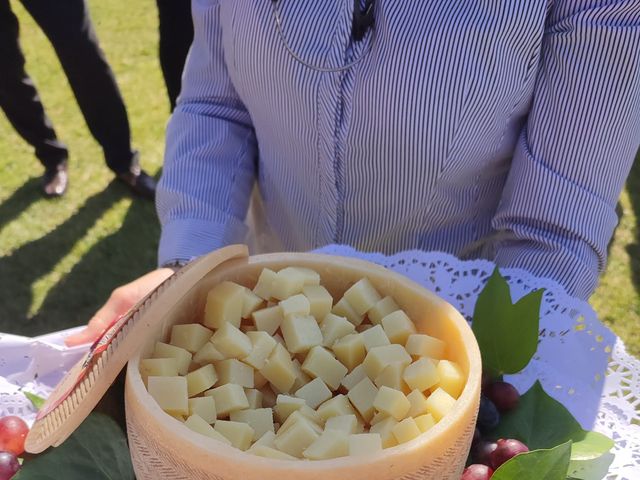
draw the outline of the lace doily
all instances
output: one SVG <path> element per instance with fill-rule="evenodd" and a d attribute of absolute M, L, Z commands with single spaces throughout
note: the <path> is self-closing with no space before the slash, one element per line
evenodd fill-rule
<path fill-rule="evenodd" d="M 514 301 L 533 290 L 544 288 L 541 322 L 541 339 L 536 357 L 522 373 L 507 377 L 522 393 L 538 378 L 547 392 L 567 407 L 585 429 L 599 431 L 615 440 L 615 457 L 606 480 L 636 480 L 640 478 L 640 361 L 627 354 L 622 341 L 600 322 L 595 313 L 587 303 L 568 296 L 560 285 L 552 281 L 535 277 L 522 270 L 500 269 L 509 282 Z M 35 411 L 21 390 L 46 396 L 69 368 L 82 356 L 87 347 L 65 348 L 62 339 L 71 332 L 65 331 L 31 339 L 0 334 L 0 416 L 15 414 L 31 422 L 35 416 Z M 359 252 L 349 247 L 335 246 L 324 247 L 320 252 L 361 258 L 384 266 L 407 276 L 446 299 L 470 320 L 477 296 L 495 267 L 493 263 L 484 260 L 462 261 L 448 254 L 434 252 L 406 251 L 391 256 Z"/>

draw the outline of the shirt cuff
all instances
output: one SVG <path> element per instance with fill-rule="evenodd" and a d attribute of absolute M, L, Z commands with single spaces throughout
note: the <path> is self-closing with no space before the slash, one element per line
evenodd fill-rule
<path fill-rule="evenodd" d="M 219 223 L 195 219 L 176 219 L 163 224 L 158 253 L 158 265 L 164 265 L 175 261 L 187 262 L 223 246 L 235 243 L 243 243 L 247 233 L 247 228 L 242 222 L 236 221 L 229 225 L 224 225 Z"/>

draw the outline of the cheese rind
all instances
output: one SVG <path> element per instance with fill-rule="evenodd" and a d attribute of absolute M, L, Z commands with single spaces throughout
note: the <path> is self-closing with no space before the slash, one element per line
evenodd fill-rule
<path fill-rule="evenodd" d="M 389 314 L 383 318 L 381 322 L 385 332 L 391 343 L 403 345 L 404 346 L 407 340 L 410 335 L 416 333 L 416 329 L 414 324 L 402 309 Z"/>
<path fill-rule="evenodd" d="M 421 358 L 405 368 L 403 375 L 404 380 L 410 388 L 422 391 L 426 390 L 437 384 L 440 381 L 437 368 L 430 359 L 425 358 Z"/>
<path fill-rule="evenodd" d="M 328 313 L 323 319 L 320 325 L 321 332 L 323 337 L 322 345 L 326 347 L 331 348 L 335 343 L 338 340 L 349 334 L 355 333 L 355 326 L 345 318 L 331 313 Z"/>
<path fill-rule="evenodd" d="M 219 418 L 224 417 L 233 411 L 246 409 L 249 408 L 249 402 L 243 389 L 240 385 L 232 384 L 227 384 L 207 391 L 203 394 L 206 396 L 213 396 L 216 406 L 217 414 Z"/>
<path fill-rule="evenodd" d="M 156 342 L 152 358 L 173 358 L 177 361 L 178 375 L 186 375 L 192 359 L 192 354 L 185 349 L 161 342 Z"/>
<path fill-rule="evenodd" d="M 385 386 L 382 386 L 378 391 L 373 403 L 374 408 L 379 411 L 385 413 L 399 421 L 405 418 L 407 415 L 411 406 L 410 402 L 402 392 Z"/>
<path fill-rule="evenodd" d="M 206 302 L 203 322 L 205 327 L 214 328 L 220 328 L 227 322 L 236 327 L 240 327 L 244 298 L 244 293 L 245 287 L 228 281 L 224 281 L 217 285 L 208 293 Z"/>
<path fill-rule="evenodd" d="M 188 428 L 197 433 L 201 434 L 219 441 L 228 445 L 231 445 L 231 442 L 225 437 L 218 432 L 202 418 L 197 414 L 192 414 L 184 423 Z"/>
<path fill-rule="evenodd" d="M 406 343 L 406 349 L 409 354 L 416 357 L 427 357 L 435 359 L 443 359 L 446 348 L 446 343 L 439 339 L 425 334 L 415 334 L 415 333 L 408 336 Z"/>
<path fill-rule="evenodd" d="M 235 326 L 230 323 L 226 322 L 214 333 L 210 340 L 216 349 L 222 353 L 227 358 L 243 358 L 250 355 L 252 346 L 250 338 Z"/>
<path fill-rule="evenodd" d="M 241 450 L 246 450 L 251 446 L 251 442 L 254 436 L 254 431 L 248 424 L 240 422 L 221 420 L 217 420 L 214 426 L 214 429 L 230 441 L 231 445 Z"/>
<path fill-rule="evenodd" d="M 288 350 L 292 353 L 305 353 L 315 346 L 322 345 L 322 334 L 314 317 L 307 315 L 294 315 L 286 316 L 281 325 L 281 330 Z"/>
<path fill-rule="evenodd" d="M 349 436 L 349 456 L 372 455 L 382 450 L 382 440 L 380 434 L 374 433 L 362 433 L 360 434 L 353 434 Z"/>
<path fill-rule="evenodd" d="M 226 359 L 215 364 L 216 370 L 218 374 L 220 384 L 236 384 L 246 388 L 254 388 L 254 370 L 248 365 L 236 359 Z"/>
<path fill-rule="evenodd" d="M 314 409 L 327 400 L 332 397 L 332 393 L 324 382 L 320 378 L 316 378 L 299 389 L 295 393 L 296 397 L 304 399 L 309 407 Z"/>
<path fill-rule="evenodd" d="M 315 346 L 308 353 L 304 362 L 301 367 L 303 371 L 313 378 L 320 378 L 333 390 L 337 390 L 342 380 L 348 372 L 347 368 L 341 363 L 327 350 L 321 346 Z"/>
<path fill-rule="evenodd" d="M 308 300 L 310 305 L 310 313 L 316 320 L 318 322 L 322 321 L 331 310 L 333 303 L 333 299 L 329 292 L 322 285 L 305 285 L 302 292 Z"/>
<path fill-rule="evenodd" d="M 339 361 L 350 370 L 352 370 L 357 366 L 363 362 L 366 353 L 363 341 L 360 334 L 354 333 L 353 334 L 349 334 L 337 340 L 333 346 L 333 351 Z"/>
<path fill-rule="evenodd" d="M 215 385 L 218 380 L 217 372 L 213 365 L 209 364 L 188 373 L 186 376 L 188 392 L 189 397 L 192 397 L 200 393 L 201 393 Z"/>
<path fill-rule="evenodd" d="M 148 393 L 153 397 L 160 407 L 166 412 L 173 415 L 188 415 L 188 400 L 187 379 L 181 376 L 169 377 L 161 377 L 149 376 L 147 380 L 148 388 Z"/>
<path fill-rule="evenodd" d="M 345 292 L 343 296 L 353 308 L 358 315 L 362 316 L 376 304 L 382 298 L 370 281 L 366 277 L 361 279 L 353 285 Z"/>
<path fill-rule="evenodd" d="M 174 325 L 171 330 L 170 344 L 178 347 L 183 348 L 191 353 L 197 352 L 200 348 L 206 344 L 213 334 L 211 330 L 198 323 L 193 323 L 187 324 Z"/>
<path fill-rule="evenodd" d="M 394 312 L 400 310 L 400 308 L 391 296 L 387 296 L 378 301 L 367 313 L 369 319 L 373 325 L 377 325 L 381 323 L 382 319 L 389 314 Z"/>

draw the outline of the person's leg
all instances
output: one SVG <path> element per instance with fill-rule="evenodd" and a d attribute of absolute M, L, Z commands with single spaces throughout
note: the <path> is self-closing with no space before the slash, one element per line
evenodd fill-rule
<path fill-rule="evenodd" d="M 182 73 L 188 52 L 193 39 L 193 26 L 191 14 L 191 5 L 190 0 L 157 0 L 157 4 L 159 16 L 159 57 L 172 112 L 175 107 L 176 101 L 181 89 L 181 81 Z"/>
<path fill-rule="evenodd" d="M 0 106 L 16 131 L 30 144 L 34 147 L 36 156 L 49 172 L 55 170 L 68 159 L 68 152 L 66 146 L 58 139 L 50 121 L 45 112 L 35 87 L 25 70 L 25 61 L 19 45 L 19 27 L 17 19 L 11 10 L 8 0 L 0 0 Z"/>
<path fill-rule="evenodd" d="M 22 0 L 23 4 L 50 40 L 59 58 L 84 117 L 92 134 L 103 148 L 107 165 L 116 173 L 124 173 L 129 171 L 136 157 L 130 146 L 130 130 L 126 109 L 112 71 L 99 44 L 84 0 Z"/>

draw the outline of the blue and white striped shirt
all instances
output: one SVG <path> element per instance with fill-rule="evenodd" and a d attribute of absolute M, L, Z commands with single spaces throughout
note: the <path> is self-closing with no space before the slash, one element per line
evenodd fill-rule
<path fill-rule="evenodd" d="M 264 221 L 285 250 L 307 250 L 332 242 L 386 253 L 409 248 L 446 251 L 463 257 L 486 256 L 503 266 L 519 267 L 557 280 L 576 296 L 589 296 L 606 261 L 606 247 L 617 221 L 614 207 L 640 141 L 640 0 L 377 0 L 374 29 L 357 42 L 351 36 L 353 0 L 277 1 L 282 30 L 278 33 L 271 0 L 194 0 L 195 40 L 186 66 L 181 97 L 168 127 L 166 158 L 156 201 L 162 227 L 159 263 L 195 257 L 222 245 L 245 240 L 245 217 L 255 179 L 264 208 Z M 356 60 L 357 64 L 337 72 L 322 72 L 310 67 L 340 68 Z M 298 62 L 286 48 L 285 43 L 308 65 Z"/>

